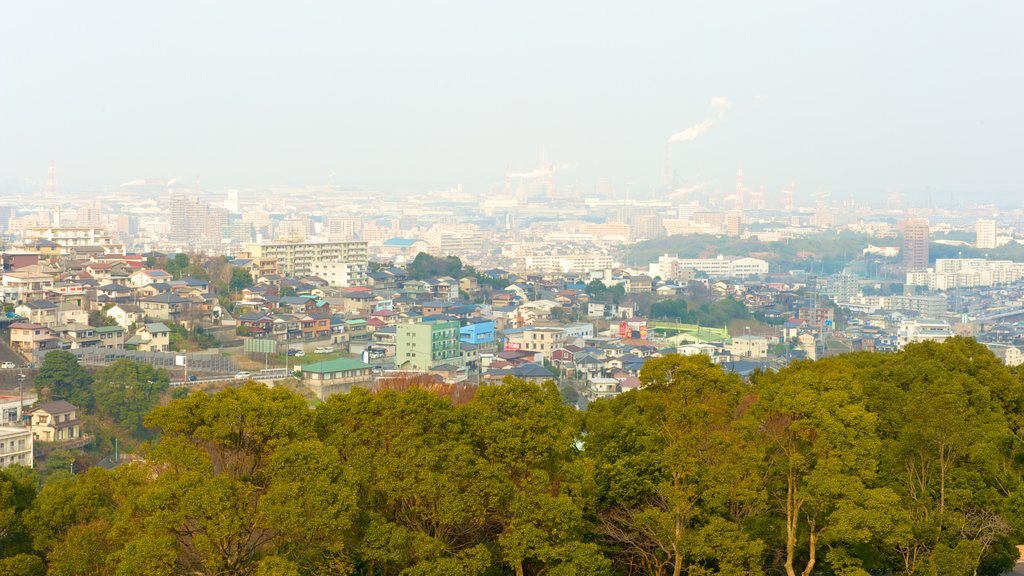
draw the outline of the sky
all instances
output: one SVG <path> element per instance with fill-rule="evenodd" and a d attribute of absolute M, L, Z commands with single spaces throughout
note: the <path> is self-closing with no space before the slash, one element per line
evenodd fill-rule
<path fill-rule="evenodd" d="M 950 1 L 464 2 L 217 2 L 61 1 L 5 2 L 0 24 L 0 193 L 42 186 L 50 160 L 57 162 L 61 191 L 84 191 L 144 177 L 180 177 L 213 188 L 332 183 L 371 189 L 418 192 L 456 187 L 482 192 L 499 188 L 505 172 L 535 169 L 542 145 L 559 171 L 556 184 L 590 191 L 599 177 L 642 198 L 659 186 L 665 150 L 681 182 L 729 190 L 742 167 L 745 184 L 772 193 L 794 182 L 798 193 L 825 192 L 879 199 L 892 192 L 969 202 L 1023 202 L 1024 170 L 1019 164 L 1024 126 L 1024 68 L 1015 56 L 1024 53 L 1024 2 Z"/>

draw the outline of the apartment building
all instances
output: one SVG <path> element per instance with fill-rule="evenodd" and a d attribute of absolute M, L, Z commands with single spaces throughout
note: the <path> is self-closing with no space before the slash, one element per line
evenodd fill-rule
<path fill-rule="evenodd" d="M 438 321 L 397 325 L 395 363 L 398 367 L 428 371 L 442 364 L 461 365 L 460 324 L 455 321 Z"/>
<path fill-rule="evenodd" d="M 353 278 L 359 278 L 358 283 L 364 283 L 368 258 L 368 243 L 359 241 L 319 242 L 290 241 L 277 241 L 253 244 L 248 247 L 248 252 L 251 258 L 269 258 L 276 259 L 281 272 L 289 276 L 313 275 L 313 262 L 335 262 L 363 266 L 361 275 L 354 275 Z"/>
<path fill-rule="evenodd" d="M 22 235 L 23 239 L 26 243 L 42 241 L 52 242 L 61 248 L 60 253 L 70 252 L 72 248 L 93 247 L 101 247 L 104 254 L 125 254 L 125 246 L 115 241 L 112 234 L 106 228 L 87 226 L 64 227 L 45 226 L 47 227 L 29 227 L 24 229 Z"/>
<path fill-rule="evenodd" d="M 322 279 L 327 282 L 329 286 L 343 288 L 364 285 L 367 278 L 367 266 L 365 262 L 354 263 L 327 261 L 313 261 L 310 266 L 310 271 L 312 275 Z"/>
<path fill-rule="evenodd" d="M 760 259 L 748 257 L 727 257 L 719 254 L 716 258 L 682 258 L 666 255 L 659 257 L 657 263 L 651 264 L 649 273 L 652 277 L 659 276 L 663 279 L 676 279 L 687 274 L 686 270 L 694 270 L 705 273 L 710 277 L 743 277 L 767 274 L 769 269 L 768 262 Z"/>
<path fill-rule="evenodd" d="M 899 349 L 904 348 L 907 344 L 931 341 L 940 343 L 954 336 L 952 329 L 948 322 L 939 320 L 916 320 L 912 321 L 905 321 L 900 323 L 897 334 L 897 345 Z"/>
<path fill-rule="evenodd" d="M 0 469 L 16 465 L 20 465 L 33 468 L 33 435 L 31 429 L 18 426 L 0 426 Z"/>
<path fill-rule="evenodd" d="M 1016 282 L 1024 278 L 1024 263 L 1005 260 L 990 260 L 982 258 L 960 258 L 956 259 L 936 259 L 934 268 L 906 272 L 906 285 L 925 286 L 932 290 L 949 290 L 959 288 L 984 287 L 1004 285 Z"/>

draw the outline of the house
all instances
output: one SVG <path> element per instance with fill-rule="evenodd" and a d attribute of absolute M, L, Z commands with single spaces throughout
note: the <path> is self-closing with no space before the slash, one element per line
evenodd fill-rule
<path fill-rule="evenodd" d="M 273 317 L 268 314 L 257 312 L 242 314 L 238 318 L 238 324 L 242 332 L 254 337 L 260 337 L 269 335 L 273 329 L 275 321 Z"/>
<path fill-rule="evenodd" d="M 307 364 L 302 367 L 302 381 L 318 399 L 325 400 L 333 394 L 349 392 L 353 386 L 369 387 L 373 380 L 372 366 L 357 360 L 346 358 L 337 359 Z"/>
<path fill-rule="evenodd" d="M 124 345 L 133 347 L 139 351 L 154 352 L 165 352 L 170 351 L 170 329 L 165 325 L 161 323 L 147 323 L 140 327 L 133 336 L 126 341 Z"/>
<path fill-rule="evenodd" d="M 319 314 L 309 314 L 301 317 L 300 322 L 303 339 L 308 340 L 326 338 L 330 336 L 331 330 L 330 322 L 331 318 L 330 314 Z"/>
<path fill-rule="evenodd" d="M 49 327 L 58 324 L 57 313 L 57 305 L 49 300 L 36 300 L 31 302 L 21 304 L 15 307 L 14 312 L 19 316 L 31 323 Z"/>
<path fill-rule="evenodd" d="M 134 272 L 129 278 L 128 285 L 134 288 L 139 288 L 153 284 L 162 283 L 167 283 L 174 279 L 170 273 L 160 269 L 151 269 Z"/>
<path fill-rule="evenodd" d="M 81 437 L 80 428 L 80 422 L 77 417 L 78 408 L 69 402 L 62 400 L 56 400 L 41 405 L 30 412 L 30 421 L 29 426 L 36 441 L 44 442 L 57 442 L 75 439 Z"/>
<path fill-rule="evenodd" d="M 507 376 L 510 376 L 532 382 L 542 382 L 553 379 L 555 375 L 548 369 L 540 364 L 530 362 L 509 368 L 493 368 L 488 370 L 483 376 L 486 381 L 495 382 L 499 382 Z"/>
<path fill-rule="evenodd" d="M 145 316 L 145 312 L 140 306 L 133 304 L 116 304 L 107 310 L 105 314 L 116 321 L 118 325 L 125 329 L 130 329 L 133 325 L 143 322 Z"/>
<path fill-rule="evenodd" d="M 10 344 L 15 351 L 30 358 L 37 353 L 59 348 L 60 340 L 49 328 L 36 324 L 19 322 L 10 325 Z"/>
<path fill-rule="evenodd" d="M 125 335 L 126 329 L 118 325 L 113 326 L 105 326 L 94 328 L 95 333 L 99 338 L 99 342 L 98 346 L 103 348 L 124 349 Z"/>
<path fill-rule="evenodd" d="M 53 327 L 53 331 L 61 340 L 61 347 L 67 349 L 74 349 L 98 347 L 100 344 L 100 338 L 95 332 L 95 327 L 84 324 L 75 323 Z"/>
<path fill-rule="evenodd" d="M 174 319 L 182 315 L 189 310 L 192 302 L 190 299 L 184 298 L 172 292 L 166 293 L 148 297 L 141 300 L 140 305 L 148 318 L 165 319 Z"/>
<path fill-rule="evenodd" d="M 105 302 L 122 303 L 127 303 L 131 302 L 134 296 L 132 289 L 126 286 L 110 283 L 96 288 L 97 299 L 101 299 Z"/>

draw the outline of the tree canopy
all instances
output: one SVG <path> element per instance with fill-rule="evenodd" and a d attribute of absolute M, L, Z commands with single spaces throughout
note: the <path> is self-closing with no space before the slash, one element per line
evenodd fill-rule
<path fill-rule="evenodd" d="M 563 405 L 554 383 L 537 384 L 511 379 L 458 396 L 411 386 L 333 396 L 315 408 L 285 389 L 251 384 L 210 395 L 198 393 L 153 408 L 143 423 L 161 434 L 143 453 L 145 461 L 76 475 L 55 471 L 39 491 L 30 470 L 11 468 L 0 471 L 0 570 L 4 574 L 129 574 L 588 575 L 592 574 L 651 575 L 998 575 L 1013 565 L 1024 534 L 1024 372 L 1008 368 L 974 340 L 955 338 L 944 343 L 911 345 L 897 354 L 859 353 L 794 365 L 741 380 L 700 355 L 653 357 L 640 372 L 641 389 L 591 403 L 583 413 Z M 96 374 L 96 409 L 130 421 L 152 404 L 152 390 L 133 388 L 162 378 L 141 367 L 116 364 Z"/>

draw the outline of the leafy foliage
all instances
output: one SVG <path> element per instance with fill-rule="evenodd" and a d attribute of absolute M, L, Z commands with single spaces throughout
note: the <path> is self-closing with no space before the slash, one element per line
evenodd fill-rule
<path fill-rule="evenodd" d="M 55 470 L 38 493 L 31 471 L 13 468 L 0 471 L 0 568 L 3 574 L 249 574 L 472 575 L 672 574 L 997 575 L 1011 567 L 1024 534 L 1024 370 L 1010 370 L 974 340 L 955 338 L 944 343 L 912 345 L 899 354 L 853 354 L 756 375 L 748 383 L 724 372 L 703 356 L 653 358 L 640 371 L 641 389 L 591 403 L 583 414 L 562 404 L 557 387 L 510 380 L 466 394 L 409 383 L 331 397 L 311 411 L 304 400 L 286 390 L 251 384 L 209 396 L 200 392 L 153 409 L 142 423 L 163 433 L 139 463 L 77 475 Z M 130 422 L 152 402 L 154 392 L 138 385 L 163 378 L 143 367 L 118 363 L 96 374 L 96 409 Z M 75 372 L 63 359 L 49 370 L 55 382 Z"/>
<path fill-rule="evenodd" d="M 56 350 L 46 354 L 34 381 L 37 392 L 41 398 L 46 400 L 63 399 L 82 408 L 88 409 L 93 406 L 92 377 L 79 363 L 76 357 L 70 351 Z"/>

